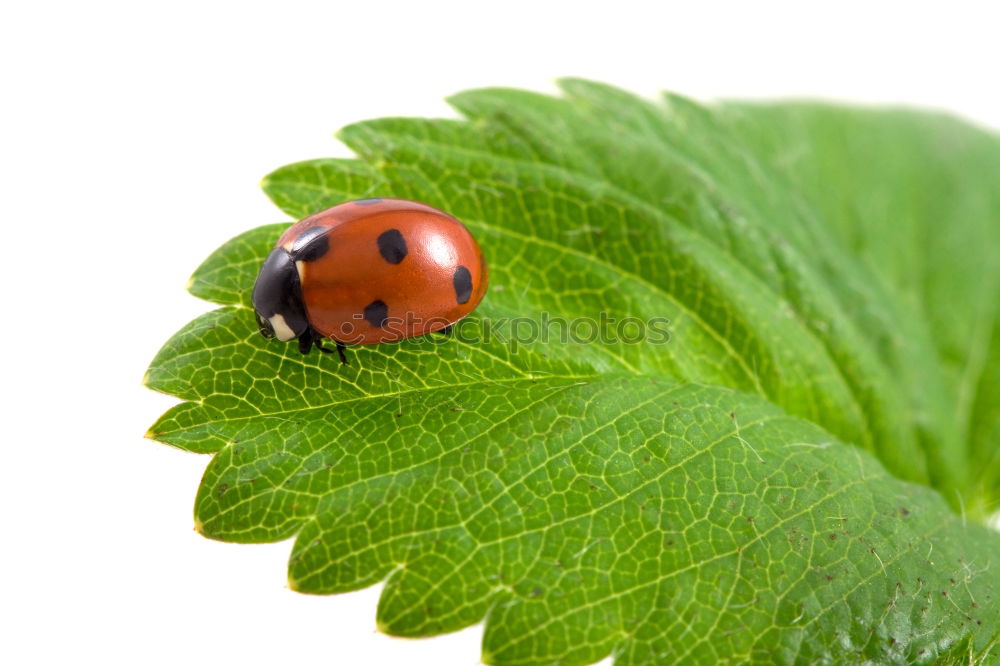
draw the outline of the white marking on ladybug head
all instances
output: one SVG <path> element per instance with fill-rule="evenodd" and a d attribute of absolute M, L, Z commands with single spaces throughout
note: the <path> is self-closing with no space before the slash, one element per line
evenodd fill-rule
<path fill-rule="evenodd" d="M 283 316 L 279 313 L 274 315 L 268 319 L 277 339 L 281 341 L 289 341 L 297 337 L 293 330 L 287 324 Z"/>

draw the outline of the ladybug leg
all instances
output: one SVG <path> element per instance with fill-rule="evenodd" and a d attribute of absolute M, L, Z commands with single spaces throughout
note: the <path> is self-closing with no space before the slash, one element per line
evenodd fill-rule
<path fill-rule="evenodd" d="M 452 332 L 452 325 L 449 325 L 445 327 L 436 332 L 439 334 L 444 335 L 450 335 Z"/>
<path fill-rule="evenodd" d="M 298 344 L 300 353 L 304 355 L 308 355 L 311 349 L 313 344 L 313 339 L 309 336 L 303 335 L 298 338 Z"/>
<path fill-rule="evenodd" d="M 314 329 L 310 327 L 305 330 L 298 338 L 299 351 L 304 355 L 308 355 L 314 346 L 322 352 L 327 353 L 332 353 L 332 350 L 327 349 L 322 346 L 321 341 L 324 338 Z"/>
<path fill-rule="evenodd" d="M 348 364 L 344 351 L 345 347 L 342 343 L 336 341 L 336 351 L 339 355 L 341 363 L 344 365 Z M 318 338 L 313 341 L 317 349 L 326 354 L 332 354 L 335 350 L 329 348 L 323 347 L 319 339 Z"/>

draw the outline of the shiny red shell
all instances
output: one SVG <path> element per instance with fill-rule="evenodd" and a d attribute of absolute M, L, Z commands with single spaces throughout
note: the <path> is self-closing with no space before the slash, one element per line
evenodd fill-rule
<path fill-rule="evenodd" d="M 302 291 L 302 299 L 310 325 L 323 336 L 349 345 L 393 342 L 445 329 L 475 310 L 487 290 L 487 267 L 479 246 L 463 224 L 445 212 L 417 202 L 399 199 L 383 198 L 346 202 L 298 221 L 281 236 L 277 245 L 291 252 L 298 238 L 326 235 L 326 248 L 320 255 L 296 262 Z"/>

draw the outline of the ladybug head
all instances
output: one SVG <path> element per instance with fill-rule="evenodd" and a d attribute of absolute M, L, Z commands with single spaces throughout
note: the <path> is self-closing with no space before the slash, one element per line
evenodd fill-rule
<path fill-rule="evenodd" d="M 282 341 L 289 341 L 300 337 L 310 329 L 302 299 L 298 270 L 295 262 L 290 253 L 281 246 L 273 250 L 264 262 L 253 289 L 252 300 L 260 332 L 266 338 L 276 337 Z"/>

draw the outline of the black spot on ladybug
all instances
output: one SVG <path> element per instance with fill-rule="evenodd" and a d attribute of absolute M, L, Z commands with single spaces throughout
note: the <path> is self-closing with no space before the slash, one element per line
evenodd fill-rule
<path fill-rule="evenodd" d="M 308 262 L 313 261 L 323 256 L 329 249 L 328 227 L 316 226 L 304 230 L 295 240 L 292 247 L 291 254 L 295 261 L 303 261 Z"/>
<path fill-rule="evenodd" d="M 382 327 L 386 324 L 388 311 L 387 306 L 382 300 L 375 300 L 364 308 L 364 318 L 373 326 L 378 327 Z"/>
<path fill-rule="evenodd" d="M 378 236 L 377 241 L 378 246 L 381 256 L 390 264 L 399 264 L 407 256 L 408 252 L 405 240 L 401 232 L 396 229 L 391 229 L 384 232 Z"/>
<path fill-rule="evenodd" d="M 363 206 L 368 205 L 373 205 L 381 203 L 384 200 L 380 198 L 368 198 L 355 200 L 352 203 Z"/>
<path fill-rule="evenodd" d="M 455 270 L 453 277 L 453 284 L 456 295 L 456 299 L 459 304 L 463 304 L 467 303 L 471 296 L 473 288 L 470 270 L 464 266 L 460 265 Z"/>

